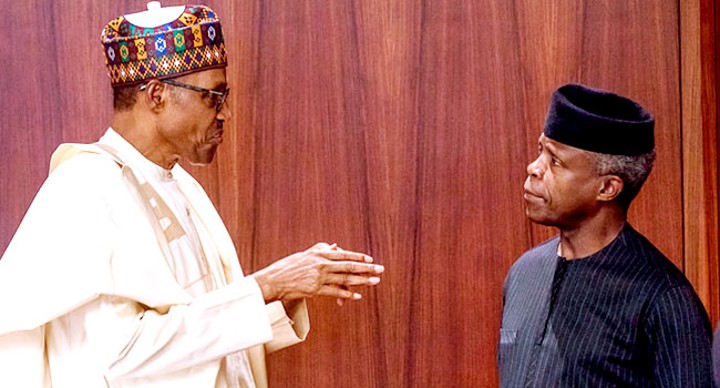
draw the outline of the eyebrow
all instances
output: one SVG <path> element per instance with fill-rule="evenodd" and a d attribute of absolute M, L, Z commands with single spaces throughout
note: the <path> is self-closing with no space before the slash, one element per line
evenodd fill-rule
<path fill-rule="evenodd" d="M 228 88 L 228 82 L 225 80 L 220 80 L 215 83 L 211 83 L 209 84 L 213 86 L 209 86 L 206 88 L 212 90 L 216 91 L 220 91 Z"/>
<path fill-rule="evenodd" d="M 539 141 L 539 144 L 549 153 L 555 158 L 564 163 L 565 162 L 565 158 L 561 157 L 558 153 L 558 149 L 553 145 L 548 142 L 542 143 L 544 142 Z"/>
<path fill-rule="evenodd" d="M 218 91 L 224 91 L 228 89 L 228 85 L 227 82 L 220 82 L 213 87 L 208 89 Z"/>

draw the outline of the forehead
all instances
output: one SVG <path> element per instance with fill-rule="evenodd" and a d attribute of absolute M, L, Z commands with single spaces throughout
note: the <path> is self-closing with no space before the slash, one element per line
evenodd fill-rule
<path fill-rule="evenodd" d="M 592 159 L 590 153 L 582 149 L 567 145 L 556 141 L 547 137 L 542 133 L 539 138 L 538 143 L 546 150 L 560 158 L 569 165 L 592 165 Z"/>

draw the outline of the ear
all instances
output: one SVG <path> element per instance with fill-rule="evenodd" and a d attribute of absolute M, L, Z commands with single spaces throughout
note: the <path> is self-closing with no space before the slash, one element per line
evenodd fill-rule
<path fill-rule="evenodd" d="M 607 175 L 601 177 L 601 185 L 597 197 L 598 201 L 608 202 L 616 199 L 618 195 L 623 191 L 624 185 L 622 179 L 615 175 Z"/>
<path fill-rule="evenodd" d="M 159 113 L 167 104 L 167 89 L 165 84 L 156 79 L 152 79 L 146 84 L 140 87 L 140 97 L 145 104 L 149 107 L 152 112 Z"/>

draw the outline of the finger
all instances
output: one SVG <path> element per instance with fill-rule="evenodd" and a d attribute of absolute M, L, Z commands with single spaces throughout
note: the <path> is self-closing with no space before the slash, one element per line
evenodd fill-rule
<path fill-rule="evenodd" d="M 340 308 L 341 307 L 344 305 L 345 300 L 341 298 L 337 298 L 336 301 L 336 302 Z M 344 290 L 348 290 L 348 287 L 344 285 L 341 285 L 340 288 Z"/>
<path fill-rule="evenodd" d="M 323 242 L 319 242 L 321 243 L 317 243 L 310 248 L 308 249 L 311 250 L 320 250 L 335 249 L 336 246 L 337 248 L 337 244 L 331 244 L 333 245 Z"/>
<path fill-rule="evenodd" d="M 368 286 L 377 285 L 380 281 L 380 277 L 371 277 L 348 274 L 342 273 L 344 274 L 329 274 L 326 276 L 325 283 L 327 284 L 338 285 L 344 289 L 349 286 Z"/>
<path fill-rule="evenodd" d="M 359 274 L 380 274 L 384 272 L 384 266 L 380 265 L 359 263 L 355 262 L 328 262 L 323 265 L 327 273 L 336 273 Z"/>
<path fill-rule="evenodd" d="M 334 297 L 340 299 L 347 299 L 358 300 L 362 298 L 361 294 L 347 290 L 337 286 L 331 285 L 322 286 L 317 292 L 316 295 Z"/>
<path fill-rule="evenodd" d="M 330 250 L 326 249 L 315 253 L 319 256 L 330 260 L 337 261 L 353 261 L 369 263 L 373 263 L 373 258 L 369 256 L 362 253 L 355 252 L 342 250 Z"/>

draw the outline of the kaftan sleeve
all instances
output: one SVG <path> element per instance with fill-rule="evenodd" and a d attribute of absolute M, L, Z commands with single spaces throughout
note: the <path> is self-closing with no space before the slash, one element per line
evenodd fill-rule
<path fill-rule="evenodd" d="M 309 331 L 309 319 L 305 298 L 302 301 L 293 307 L 291 311 L 286 312 L 281 302 L 277 301 L 267 305 L 267 312 L 271 323 L 272 331 L 272 341 L 265 344 L 265 349 L 268 354 L 278 350 L 294 345 L 302 341 L 304 341 Z"/>
<path fill-rule="evenodd" d="M 654 385 L 660 387 L 712 387 L 711 332 L 709 321 L 701 303 L 688 287 L 676 286 L 665 291 L 655 299 L 650 307 L 648 318 L 646 322 L 645 331 L 655 363 L 653 367 L 654 375 Z"/>
<path fill-rule="evenodd" d="M 170 373 L 215 361 L 227 355 L 272 340 L 271 325 L 261 293 L 254 279 L 247 277 L 222 288 L 197 297 L 188 305 L 173 306 L 167 313 L 160 313 L 153 310 L 140 311 L 135 317 L 127 317 L 127 325 L 134 325 L 135 329 L 124 341 L 126 343 L 108 369 L 107 376 L 109 380 L 150 376 Z M 125 319 L 115 315 L 112 319 Z"/>
<path fill-rule="evenodd" d="M 40 188 L 0 261 L 0 310 L 4 314 L 0 322 L 0 335 L 21 330 L 31 330 L 40 325 L 95 298 L 97 293 L 112 283 L 109 268 L 113 242 L 112 224 L 107 221 L 107 203 L 99 191 L 101 186 L 109 183 L 102 173 L 107 167 L 116 168 L 112 161 L 103 166 L 102 159 L 100 164 L 83 164 L 86 168 L 66 169 L 50 176 Z M 86 178 L 98 175 L 96 180 Z"/>
<path fill-rule="evenodd" d="M 31 330 L 24 330 L 0 335 L 0 387 L 50 388 L 50 383 L 45 363 L 44 350 L 44 331 L 42 326 Z"/>

